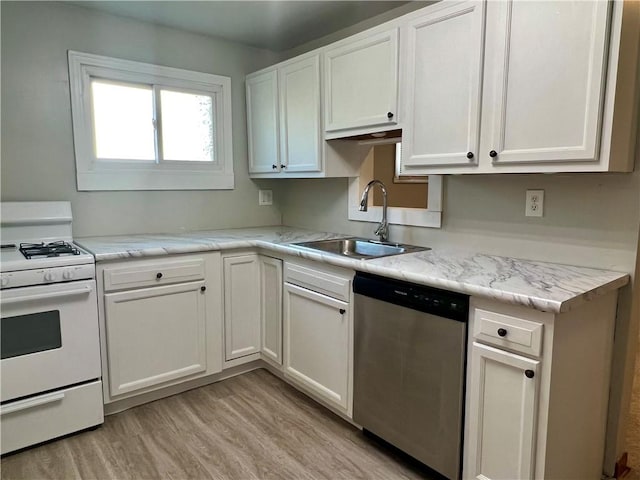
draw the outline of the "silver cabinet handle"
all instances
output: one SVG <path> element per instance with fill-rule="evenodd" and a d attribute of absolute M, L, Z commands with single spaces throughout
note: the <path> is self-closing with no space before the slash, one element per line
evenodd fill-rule
<path fill-rule="evenodd" d="M 0 407 L 0 416 L 3 415 L 21 411 L 62 400 L 65 396 L 65 392 L 55 392 L 49 394 L 16 402 L 8 405 L 4 405 Z"/>

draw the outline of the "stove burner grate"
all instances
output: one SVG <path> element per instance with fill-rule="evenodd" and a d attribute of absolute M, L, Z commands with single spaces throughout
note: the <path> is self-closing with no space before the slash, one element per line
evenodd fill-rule
<path fill-rule="evenodd" d="M 64 241 L 55 241 L 57 242 L 45 243 L 21 243 L 19 249 L 26 259 L 30 259 L 34 257 L 57 257 L 63 255 L 80 255 L 80 251 L 70 244 Z"/>

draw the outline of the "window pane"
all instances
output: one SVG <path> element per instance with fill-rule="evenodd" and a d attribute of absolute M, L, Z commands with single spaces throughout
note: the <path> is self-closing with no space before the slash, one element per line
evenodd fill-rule
<path fill-rule="evenodd" d="M 92 80 L 91 84 L 95 147 L 96 158 L 103 159 L 144 160 L 155 160 L 155 147 L 153 117 L 153 92 L 150 86 L 131 84 L 118 84 L 95 80 Z"/>
<path fill-rule="evenodd" d="M 0 331 L 1 345 L 0 353 L 2 359 L 54 349 L 61 348 L 60 311 L 48 311 L 24 315 L 2 318 Z"/>
<path fill-rule="evenodd" d="M 213 100 L 211 96 L 171 91 L 167 90 L 161 90 L 162 139 L 163 155 L 164 160 L 185 161 L 214 161 L 214 129 Z"/>

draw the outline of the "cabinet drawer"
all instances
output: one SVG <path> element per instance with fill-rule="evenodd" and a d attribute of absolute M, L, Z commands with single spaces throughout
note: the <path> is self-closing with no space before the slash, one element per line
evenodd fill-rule
<path fill-rule="evenodd" d="M 351 278 L 342 277 L 321 271 L 294 264 L 286 263 L 284 275 L 286 282 L 341 300 L 348 302 L 350 298 Z"/>
<path fill-rule="evenodd" d="M 205 278 L 205 265 L 203 259 L 193 259 L 195 260 L 170 261 L 151 263 L 128 267 L 110 268 L 104 270 L 104 291 L 108 291 L 167 284 L 181 282 L 201 280 Z"/>
<path fill-rule="evenodd" d="M 35 444 L 103 423 L 102 385 L 100 380 L 86 384 L 68 388 L 25 399 L 3 404 L 0 413 L 2 423 L 1 438 L 2 454 L 14 451 Z"/>
<path fill-rule="evenodd" d="M 480 309 L 476 309 L 474 313 L 474 338 L 488 344 L 534 356 L 541 356 L 543 328 L 543 324 Z"/>

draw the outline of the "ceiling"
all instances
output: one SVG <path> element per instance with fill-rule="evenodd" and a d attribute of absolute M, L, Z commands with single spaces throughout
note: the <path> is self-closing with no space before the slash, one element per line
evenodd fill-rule
<path fill-rule="evenodd" d="M 143 21 L 198 33 L 220 37 L 236 42 L 277 51 L 286 50 L 324 36 L 407 3 L 402 1 L 237 1 L 79 1 L 71 2 L 77 5 Z"/>

